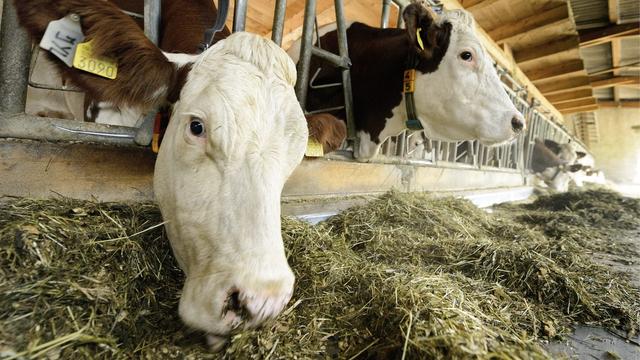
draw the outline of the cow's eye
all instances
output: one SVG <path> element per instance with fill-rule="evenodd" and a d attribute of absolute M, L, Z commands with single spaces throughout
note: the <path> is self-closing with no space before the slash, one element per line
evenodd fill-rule
<path fill-rule="evenodd" d="M 471 52 L 467 51 L 464 51 L 460 54 L 460 58 L 465 61 L 471 61 L 473 58 L 473 56 Z"/>
<path fill-rule="evenodd" d="M 189 125 L 191 133 L 195 136 L 199 136 L 199 137 L 203 136 L 205 132 L 205 128 L 203 123 L 201 119 L 192 116 L 191 120 L 190 125 Z"/>

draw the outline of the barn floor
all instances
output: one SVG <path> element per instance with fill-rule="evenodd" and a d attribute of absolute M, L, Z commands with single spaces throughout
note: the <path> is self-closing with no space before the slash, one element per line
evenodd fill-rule
<path fill-rule="evenodd" d="M 578 325 L 574 332 L 561 341 L 553 341 L 545 347 L 554 357 L 564 356 L 574 359 L 601 359 L 605 360 L 612 359 L 640 359 L 640 334 L 628 340 L 623 332 L 608 329 L 600 327 L 594 327 Z M 631 257 L 603 252 L 595 252 L 592 257 L 599 263 L 628 275 L 631 282 L 636 288 L 640 288 L 640 256 Z M 620 231 L 617 236 L 612 237 L 611 241 L 621 244 L 631 245 L 636 253 L 640 255 L 640 228 L 633 230 Z"/>
<path fill-rule="evenodd" d="M 541 197 L 533 203 L 497 206 L 491 215 L 460 199 L 391 193 L 343 212 L 324 223 L 313 226 L 290 218 L 283 221 L 283 236 L 297 280 L 296 291 L 288 309 L 275 322 L 259 330 L 235 333 L 223 354 L 209 354 L 199 333 L 184 329 L 177 316 L 176 306 L 182 280 L 162 231 L 158 211 L 154 204 L 99 203 L 66 199 L 40 200 L 5 198 L 0 202 L 0 359 L 33 358 L 241 358 L 302 359 L 313 358 L 471 358 L 547 359 L 573 348 L 578 348 L 577 357 L 634 358 L 639 348 L 633 342 L 640 327 L 640 292 L 636 278 L 616 272 L 639 264 L 638 233 L 640 226 L 640 201 L 627 199 L 606 191 L 590 191 Z M 584 326 L 630 334 L 629 346 L 621 347 L 609 341 L 602 332 Z M 557 347 L 568 340 L 569 346 Z"/>

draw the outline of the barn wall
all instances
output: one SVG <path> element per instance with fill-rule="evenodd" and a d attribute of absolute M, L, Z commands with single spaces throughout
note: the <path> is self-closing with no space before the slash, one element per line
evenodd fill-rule
<path fill-rule="evenodd" d="M 632 129 L 633 126 L 640 126 L 640 109 L 626 108 L 617 109 L 615 108 L 605 108 L 597 111 L 598 124 L 600 137 L 598 143 L 590 145 L 596 161 L 596 165 L 604 171 L 608 179 L 620 183 L 627 183 L 640 184 L 640 129 Z"/>

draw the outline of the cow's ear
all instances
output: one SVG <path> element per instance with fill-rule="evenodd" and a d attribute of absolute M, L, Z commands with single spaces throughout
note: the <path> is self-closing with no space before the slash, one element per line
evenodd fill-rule
<path fill-rule="evenodd" d="M 429 60 L 443 56 L 448 47 L 452 24 L 446 21 L 439 23 L 437 14 L 429 8 L 425 7 L 421 2 L 411 4 L 406 7 L 403 13 L 403 17 L 406 27 L 407 35 L 413 51 L 419 54 L 422 59 Z"/>
<path fill-rule="evenodd" d="M 585 157 L 587 154 L 584 152 L 580 151 L 576 151 L 577 158 L 579 159 Z"/>
<path fill-rule="evenodd" d="M 544 145 L 548 148 L 554 153 L 557 154 L 561 151 L 560 144 L 554 141 L 549 139 L 545 139 L 544 141 Z"/>
<path fill-rule="evenodd" d="M 49 57 L 63 75 L 79 87 L 86 91 L 89 96 L 99 100 L 111 102 L 119 106 L 135 107 L 144 110 L 148 110 L 166 102 L 170 94 L 178 93 L 181 85 L 181 73 L 164 55 L 159 48 L 149 41 L 134 21 L 109 1 L 43 0 L 14 0 L 20 24 L 26 28 L 32 37 L 39 42 L 50 22 L 64 17 L 70 14 L 77 14 L 80 18 L 82 30 L 85 36 L 85 41 L 91 41 L 95 57 L 106 56 L 117 62 L 117 78 L 108 79 L 70 67 L 54 57 Z"/>

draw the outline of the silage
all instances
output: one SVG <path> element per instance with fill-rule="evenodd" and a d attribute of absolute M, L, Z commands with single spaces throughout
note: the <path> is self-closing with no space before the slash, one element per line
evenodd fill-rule
<path fill-rule="evenodd" d="M 638 290 L 630 287 L 624 277 L 613 275 L 608 269 L 594 263 L 584 250 L 598 244 L 590 239 L 579 241 L 570 236 L 550 236 L 518 216 L 530 212 L 545 212 L 542 208 L 511 210 L 509 215 L 489 215 L 463 200 L 390 193 L 363 206 L 352 208 L 321 225 L 313 226 L 291 219 L 283 220 L 283 235 L 290 263 L 296 275 L 296 290 L 288 308 L 277 320 L 258 330 L 235 333 L 222 356 L 229 358 L 528 358 L 548 358 L 538 341 L 566 333 L 572 323 L 598 324 L 631 332 L 638 329 Z M 200 334 L 183 328 L 176 313 L 182 277 L 161 230 L 159 213 L 153 205 L 100 204 L 62 199 L 53 201 L 13 200 L 0 205 L 0 352 L 28 356 L 41 355 L 68 358 L 190 358 L 217 357 L 207 353 Z M 576 207 L 553 211 L 583 218 Z M 621 227 L 631 227 L 626 217 Z"/>

